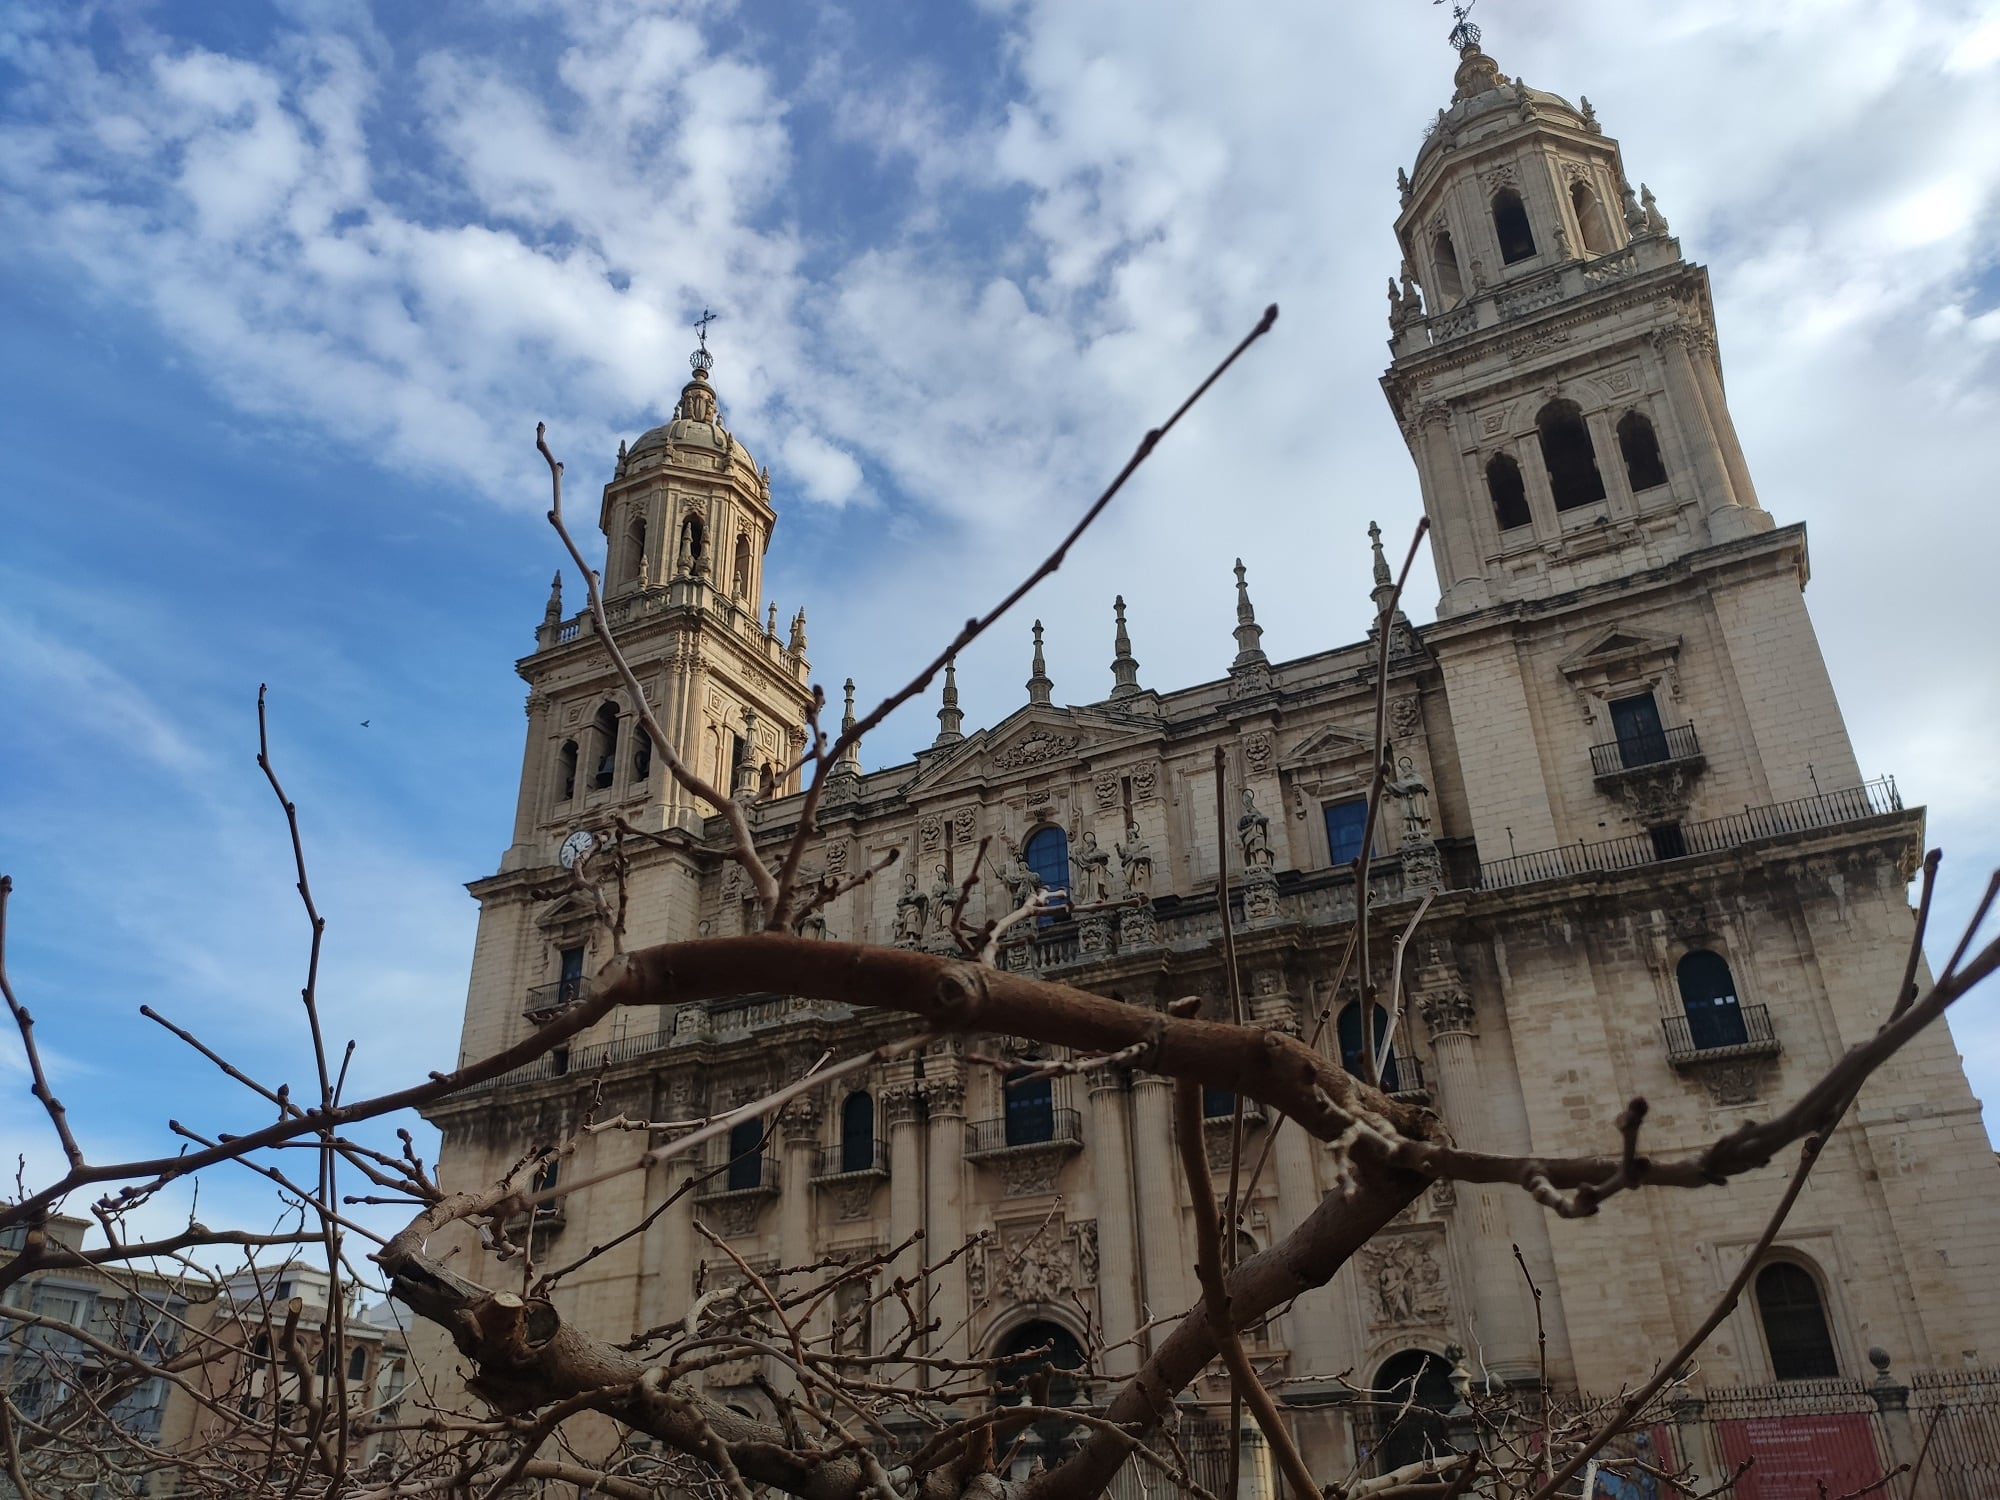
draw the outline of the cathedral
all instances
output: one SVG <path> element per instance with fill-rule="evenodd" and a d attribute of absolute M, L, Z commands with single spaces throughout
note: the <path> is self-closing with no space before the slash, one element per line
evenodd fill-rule
<path fill-rule="evenodd" d="M 1143 1007 L 1224 995 L 1222 881 L 1253 1019 L 1312 1038 L 1358 1071 L 1384 1025 L 1337 976 L 1362 877 L 1386 934 L 1430 902 L 1405 961 L 1410 1014 L 1380 1060 L 1385 1089 L 1435 1110 L 1456 1140 L 1521 1155 L 1604 1152 L 1625 1100 L 1650 1100 L 1649 1149 L 1690 1149 L 1789 1101 L 1885 1018 L 1904 969 L 1925 820 L 1888 779 L 1862 779 L 1802 595 L 1809 571 L 1803 497 L 1762 506 L 1726 400 L 1709 286 L 1593 111 L 1504 75 L 1473 33 L 1402 182 L 1384 394 L 1414 462 L 1442 597 L 1428 624 L 1387 613 L 1387 729 L 1396 775 L 1365 862 L 1380 636 L 1270 660 L 1238 560 L 1236 653 L 1225 678 L 1169 689 L 1140 685 L 1119 606 L 1112 688 L 1100 702 L 1057 703 L 1036 632 L 1023 704 L 993 727 L 966 731 L 947 675 L 936 740 L 911 762 L 866 772 L 853 754 L 834 768 L 807 866 L 836 880 L 895 861 L 824 908 L 814 929 L 839 940 L 949 950 L 948 911 L 969 876 L 974 924 L 1040 889 L 1068 893 L 1059 910 L 1011 930 L 1001 963 Z M 1007 1065 L 1044 1055 L 997 1037 L 942 1040 L 836 1084 L 695 1163 L 675 1161 L 576 1192 L 535 1228 L 545 1262 L 612 1245 L 563 1282 L 564 1313 L 611 1340 L 679 1319 L 700 1288 L 738 1274 L 711 1234 L 754 1269 L 905 1250 L 894 1273 L 973 1240 L 917 1294 L 934 1355 L 993 1356 L 1042 1345 L 1106 1378 L 1129 1374 L 1197 1297 L 1189 1203 L 1172 1142 L 1170 1080 L 1119 1068 L 1011 1081 Z M 1751 1250 L 1785 1176 L 1777 1166 L 1717 1190 L 1628 1193 L 1592 1219 L 1559 1223 L 1520 1190 L 1439 1183 L 1335 1278 L 1255 1329 L 1253 1349 L 1316 1471 L 1343 1474 L 1374 1439 L 1351 1391 L 1415 1378 L 1427 1400 L 1448 1367 L 1484 1383 L 1609 1393 L 1639 1380 L 1693 1329 Z M 1866 1378 L 1877 1345 L 1907 1371 L 2000 1362 L 2000 1172 L 1950 1036 L 1930 1028 L 1862 1091 L 1747 1295 L 1699 1355 L 1696 1392 Z M 600 508 L 608 618 L 678 753 L 711 782 L 754 797 L 759 844 L 778 852 L 795 831 L 810 675 L 803 611 L 782 631 L 760 577 L 777 516 L 768 473 L 721 420 L 704 350 L 669 420 L 621 447 Z M 471 885 L 481 910 L 460 1057 L 508 1047 L 586 993 L 610 939 L 583 903 L 553 895 L 563 864 L 618 819 L 656 836 L 631 856 L 629 945 L 743 932 L 755 916 L 714 812 L 665 775 L 586 614 L 564 614 L 558 589 L 520 673 L 528 685 L 526 742 L 512 839 L 497 872 Z M 767 993 L 607 1019 L 531 1067 L 435 1107 L 447 1188 L 479 1187 L 598 1115 L 685 1122 L 760 1097 L 813 1062 L 912 1034 L 908 1019 Z M 1333 1182 L 1327 1147 L 1282 1129 L 1243 1209 L 1242 1254 L 1286 1236 Z M 589 1134 L 561 1170 L 581 1182 L 646 1152 L 646 1131 Z M 821 1334 L 864 1347 L 888 1329 L 860 1286 L 820 1312 Z M 704 1372 L 717 1398 L 768 1415 L 762 1359 L 747 1356 Z M 1211 1094 L 1211 1157 L 1225 1173 L 1235 1100 Z M 1224 1386 L 1204 1378 L 1187 1399 L 1226 1413 Z M 1272 1123 L 1246 1111 L 1250 1161 Z M 1377 539 L 1377 613 L 1391 579 Z M 657 1213 L 691 1171 L 702 1183 Z"/>

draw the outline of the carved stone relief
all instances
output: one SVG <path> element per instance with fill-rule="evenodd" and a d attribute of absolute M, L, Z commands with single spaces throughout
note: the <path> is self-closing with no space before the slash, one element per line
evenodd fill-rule
<path fill-rule="evenodd" d="M 869 1217 L 877 1181 L 872 1175 L 834 1184 L 832 1191 L 836 1220 L 843 1222 L 855 1222 Z"/>
<path fill-rule="evenodd" d="M 1047 1303 L 1067 1300 L 1079 1293 L 1094 1293 L 1098 1278 L 1098 1245 L 1096 1221 L 1063 1221 L 1060 1227 L 1046 1219 L 1001 1227 L 974 1246 L 967 1254 L 967 1286 L 974 1302 Z"/>
<path fill-rule="evenodd" d="M 923 818 L 919 824 L 919 847 L 921 852 L 932 853 L 938 849 L 942 840 L 944 822 L 935 814 Z"/>
<path fill-rule="evenodd" d="M 1143 802 L 1153 799 L 1157 785 L 1157 770 L 1151 766 L 1144 766 L 1135 770 L 1131 776 L 1134 801 Z"/>
<path fill-rule="evenodd" d="M 1096 778 L 1093 788 L 1097 807 L 1101 810 L 1109 810 L 1116 806 L 1119 800 L 1120 785 L 1117 777 L 1110 775 L 1102 775 Z"/>
<path fill-rule="evenodd" d="M 1389 725 L 1392 735 L 1397 738 L 1406 738 L 1415 733 L 1422 721 L 1421 704 L 1417 697 L 1409 696 L 1393 700 L 1388 707 Z"/>
<path fill-rule="evenodd" d="M 1247 736 L 1244 742 L 1244 750 L 1246 763 L 1253 774 L 1262 775 L 1269 771 L 1273 760 L 1274 749 L 1270 734 L 1260 731 Z"/>
<path fill-rule="evenodd" d="M 1046 730 L 1037 730 L 994 756 L 993 764 L 999 769 L 1010 769 L 1043 762 L 1060 757 L 1075 749 L 1080 742 L 1080 736 L 1059 734 Z"/>
<path fill-rule="evenodd" d="M 970 843 L 973 839 L 977 821 L 977 814 L 974 808 L 967 807 L 960 809 L 952 815 L 951 824 L 954 842 L 961 844 Z"/>
<path fill-rule="evenodd" d="M 1364 1282 L 1369 1287 L 1371 1324 L 1375 1329 L 1405 1329 L 1439 1325 L 1450 1315 L 1448 1289 L 1439 1251 L 1441 1239 L 1432 1233 L 1409 1233 L 1390 1236 L 1365 1247 L 1360 1254 Z"/>

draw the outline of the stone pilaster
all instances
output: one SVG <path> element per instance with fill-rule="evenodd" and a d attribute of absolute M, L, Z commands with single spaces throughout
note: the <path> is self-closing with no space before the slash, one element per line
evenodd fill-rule
<path fill-rule="evenodd" d="M 882 1090 L 881 1105 L 889 1136 L 890 1200 L 889 1240 L 892 1247 L 906 1244 L 922 1225 L 924 1182 L 922 1125 L 918 1118 L 919 1097 L 915 1085 L 905 1083 Z M 887 1347 L 903 1334 L 901 1304 L 895 1298 L 886 1299 L 877 1313 L 877 1347 Z M 929 1248 L 920 1241 L 899 1253 L 887 1266 L 888 1276 L 916 1278 Z"/>
<path fill-rule="evenodd" d="M 1177 1320 L 1191 1302 L 1191 1247 L 1184 1241 L 1178 1159 L 1175 1150 L 1171 1079 L 1143 1073 L 1135 1079 L 1133 1094 L 1135 1175 L 1140 1216 L 1144 1311 L 1153 1320 Z M 1171 1324 L 1155 1327 L 1149 1335 L 1149 1347 L 1155 1351 L 1171 1329 Z"/>
<path fill-rule="evenodd" d="M 1091 1074 L 1090 1094 L 1092 1146 L 1090 1161 L 1095 1191 L 1100 1256 L 1097 1301 L 1105 1344 L 1118 1346 L 1104 1355 L 1104 1373 L 1116 1377 L 1135 1373 L 1139 1362 L 1139 1347 L 1131 1340 L 1139 1325 L 1138 1272 L 1134 1241 L 1131 1145 L 1124 1091 L 1116 1071 L 1107 1069 Z"/>
<path fill-rule="evenodd" d="M 964 1083 L 952 1061 L 935 1057 L 926 1060 L 931 1073 L 922 1086 L 929 1115 L 928 1130 L 925 1258 L 933 1263 L 951 1254 L 965 1240 Z M 927 1317 L 939 1326 L 930 1346 L 933 1353 L 962 1359 L 970 1354 L 965 1258 L 961 1256 L 935 1273 L 929 1283 Z M 934 1076 L 945 1067 L 952 1071 L 945 1077 Z"/>
<path fill-rule="evenodd" d="M 1456 1183 L 1451 1242 L 1461 1296 L 1470 1305 L 1476 1326 L 1470 1331 L 1489 1371 L 1511 1383 L 1533 1381 L 1540 1372 L 1531 1296 L 1513 1259 L 1502 1189 L 1490 1184 Z M 1475 1013 L 1472 999 L 1452 968 L 1434 956 L 1420 972 L 1413 1003 L 1429 1034 L 1436 1071 L 1436 1105 L 1453 1139 L 1462 1144 L 1481 1139 L 1483 1093 L 1476 1047 Z"/>

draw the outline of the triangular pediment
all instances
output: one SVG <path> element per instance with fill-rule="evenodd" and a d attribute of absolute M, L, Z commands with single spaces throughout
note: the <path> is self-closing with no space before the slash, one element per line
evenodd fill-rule
<path fill-rule="evenodd" d="M 1577 650 L 1562 660 L 1559 667 L 1566 675 L 1573 676 L 1644 661 L 1670 659 L 1678 655 L 1681 645 L 1680 636 L 1665 636 L 1615 623 L 1596 632 Z"/>
<path fill-rule="evenodd" d="M 958 787 L 1016 780 L 1073 762 L 1080 757 L 1097 757 L 1122 745 L 1154 737 L 1157 731 L 1090 710 L 1031 704 L 991 728 L 970 735 L 954 747 L 920 754 L 920 771 L 906 789 L 905 796 L 929 796 Z"/>
<path fill-rule="evenodd" d="M 537 926 L 545 930 L 553 930 L 580 925 L 588 925 L 597 920 L 597 913 L 590 902 L 577 893 L 572 892 L 556 898 L 537 913 L 535 919 Z"/>
<path fill-rule="evenodd" d="M 1296 743 L 1280 759 L 1280 766 L 1290 769 L 1352 759 L 1356 757 L 1371 758 L 1373 753 L 1372 740 L 1328 726 L 1312 732 Z"/>

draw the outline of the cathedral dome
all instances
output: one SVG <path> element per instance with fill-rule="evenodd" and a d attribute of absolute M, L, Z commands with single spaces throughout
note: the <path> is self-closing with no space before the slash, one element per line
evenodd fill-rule
<path fill-rule="evenodd" d="M 643 433 L 627 451 L 627 462 L 657 452 L 664 454 L 676 449 L 692 449 L 705 456 L 718 454 L 733 461 L 755 482 L 759 474 L 750 454 L 721 423 L 715 393 L 707 378 L 708 364 L 701 361 L 706 355 L 698 356 L 693 375 L 684 387 L 671 419 Z"/>
<path fill-rule="evenodd" d="M 1474 140 L 1514 124 L 1538 120 L 1580 130 L 1592 129 L 1587 115 L 1556 94 L 1533 88 L 1504 74 L 1474 39 L 1462 46 L 1460 63 L 1454 75 L 1454 92 L 1451 104 L 1437 114 L 1416 157 L 1420 168 L 1432 151 L 1465 143 L 1468 131 Z"/>

